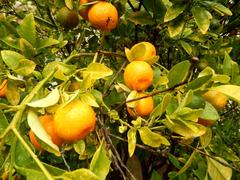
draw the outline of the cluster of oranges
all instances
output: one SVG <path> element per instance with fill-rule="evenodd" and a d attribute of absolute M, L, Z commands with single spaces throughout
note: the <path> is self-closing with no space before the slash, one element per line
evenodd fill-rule
<path fill-rule="evenodd" d="M 96 120 L 96 116 L 94 111 L 91 106 L 88 105 L 84 103 L 79 100 L 74 100 L 69 103 L 57 109 L 57 110 L 54 115 L 47 115 L 47 114 L 39 117 L 39 120 L 46 132 L 51 138 L 53 143 L 60 147 L 64 142 L 69 143 L 77 141 L 86 137 L 89 133 L 95 129 Z M 36 137 L 32 130 L 30 130 L 29 134 L 30 140 L 35 147 L 39 150 L 43 150 Z"/>
<path fill-rule="evenodd" d="M 83 18 L 84 19 L 88 21 L 96 28 L 100 30 L 109 32 L 117 26 L 118 20 L 118 12 L 114 5 L 108 2 L 103 1 L 99 1 L 93 2 L 96 0 L 80 0 L 79 3 L 80 7 L 79 8 L 79 13 Z M 79 22 L 78 13 L 74 10 L 72 10 L 67 7 L 63 7 L 58 11 L 56 15 L 56 19 L 61 25 L 67 29 L 71 29 L 77 26 Z"/>
<path fill-rule="evenodd" d="M 151 57 L 156 56 L 156 50 L 154 46 L 151 43 L 147 42 L 142 42 L 140 43 L 145 45 L 145 51 L 140 53 L 136 56 L 133 55 L 133 58 L 132 58 L 130 63 L 126 66 L 124 73 L 124 81 L 128 88 L 129 88 L 138 92 L 136 98 L 140 98 L 148 95 L 144 92 L 149 86 L 153 85 L 152 84 L 153 78 L 153 69 L 152 69 L 150 64 L 148 64 L 145 60 Z M 129 114 L 133 117 L 141 116 L 142 117 L 148 116 L 153 110 L 154 108 L 154 102 L 152 97 L 150 96 L 151 97 L 146 97 L 138 100 L 135 102 L 134 107 L 130 107 L 127 103 L 127 110 Z M 139 46 L 140 42 L 132 47 L 132 49 Z"/>

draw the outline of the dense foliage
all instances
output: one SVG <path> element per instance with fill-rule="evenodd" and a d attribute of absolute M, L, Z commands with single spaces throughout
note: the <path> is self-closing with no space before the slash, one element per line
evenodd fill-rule
<path fill-rule="evenodd" d="M 95 22 L 103 17 L 94 11 L 89 17 L 78 13 L 88 13 L 90 7 L 99 2 L 91 1 L 81 3 L 77 0 L 1 0 L 0 5 L 0 78 L 2 83 L 0 91 L 0 172 L 2 179 L 139 179 L 149 179 L 153 180 L 164 179 L 202 179 L 224 180 L 240 178 L 240 110 L 238 104 L 240 100 L 240 73 L 239 69 L 240 37 L 239 29 L 240 25 L 240 2 L 234 0 L 110 0 L 112 10 L 105 13 L 113 12 L 114 16 L 108 18 L 107 24 Z M 75 137 L 56 146 L 49 132 L 41 122 L 39 116 L 48 114 L 53 116 L 56 128 L 56 121 L 61 129 L 57 129 L 58 134 L 77 132 Z M 132 61 L 137 62 L 135 58 L 140 58 L 148 63 L 149 74 L 143 77 L 145 85 L 138 88 L 134 79 L 144 75 L 144 71 L 130 69 L 128 75 L 124 75 L 125 69 Z M 67 121 L 76 117 L 83 122 L 80 116 L 89 118 L 84 109 L 86 105 L 91 114 L 91 121 L 87 129 Z M 79 104 L 80 114 L 66 114 L 74 108 L 64 109 L 75 103 Z M 31 128 L 40 147 L 36 148 L 28 136 Z M 210 90 L 222 94 L 210 99 L 204 94 Z M 137 104 L 141 100 L 150 100 L 142 106 Z M 150 42 L 156 48 L 156 55 L 151 45 L 144 42 Z M 152 97 L 154 102 L 154 110 L 151 109 Z M 153 69 L 153 79 L 149 79 Z M 117 18 L 114 6 L 118 12 Z M 151 48 L 153 53 L 148 53 Z M 56 110 L 60 115 L 56 116 Z"/>

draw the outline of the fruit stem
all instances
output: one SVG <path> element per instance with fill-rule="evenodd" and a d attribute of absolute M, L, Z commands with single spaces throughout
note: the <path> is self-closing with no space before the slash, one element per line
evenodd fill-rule
<path fill-rule="evenodd" d="M 16 128 L 12 128 L 13 133 L 14 133 L 24 147 L 29 153 L 32 157 L 36 163 L 42 171 L 47 178 L 47 179 L 51 180 L 55 180 L 54 179 L 42 163 L 37 157 L 35 154 L 28 145 L 22 137 L 20 133 L 18 132 Z"/>

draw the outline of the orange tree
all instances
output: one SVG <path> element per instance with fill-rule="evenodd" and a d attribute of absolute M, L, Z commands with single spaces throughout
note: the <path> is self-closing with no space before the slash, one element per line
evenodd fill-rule
<path fill-rule="evenodd" d="M 214 179 L 239 179 L 240 166 L 239 151 L 239 111 L 238 102 L 240 102 L 239 45 L 238 28 L 240 24 L 239 15 L 240 2 L 233 0 L 217 0 L 213 1 L 201 0 L 115 0 L 108 1 L 48 0 L 21 1 L 4 0 L 0 2 L 0 61 L 1 65 L 0 132 L 0 171 L 2 179 L 138 179 Z M 40 117 L 50 117 L 44 124 Z M 60 143 L 55 142 L 53 136 L 59 138 Z M 216 92 L 210 95 L 206 92 Z M 78 14 L 84 11 L 85 15 Z"/>

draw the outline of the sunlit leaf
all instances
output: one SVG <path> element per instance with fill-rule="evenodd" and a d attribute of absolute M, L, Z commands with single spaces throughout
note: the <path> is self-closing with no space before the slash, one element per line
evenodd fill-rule
<path fill-rule="evenodd" d="M 25 16 L 25 17 L 20 24 L 20 26 L 18 28 L 18 32 L 21 37 L 25 39 L 33 45 L 35 44 L 36 40 L 36 31 L 34 17 L 32 13 L 29 14 Z"/>
<path fill-rule="evenodd" d="M 144 144 L 145 144 L 152 147 L 158 147 L 162 144 L 166 145 L 170 145 L 169 141 L 163 136 L 160 135 L 160 134 L 153 132 L 148 128 L 147 127 L 143 127 L 139 129 L 138 129 L 140 136 L 140 137 Z"/>
<path fill-rule="evenodd" d="M 134 153 L 136 145 L 136 132 L 137 132 L 135 128 L 131 128 L 131 130 L 130 128 L 127 134 L 128 140 L 128 148 L 129 158 L 130 156 L 131 158 Z"/>
<path fill-rule="evenodd" d="M 107 152 L 104 145 L 103 146 L 103 141 L 100 146 L 96 151 L 91 161 L 90 166 L 90 170 L 94 173 L 100 178 L 98 179 L 105 179 L 109 171 L 111 162 L 109 159 L 108 155 L 107 157 Z"/>
<path fill-rule="evenodd" d="M 80 94 L 79 98 L 80 96 L 81 101 L 82 101 L 87 104 L 94 107 L 99 107 L 98 103 L 97 103 L 95 98 L 92 94 L 87 92 L 88 93 Z"/>
<path fill-rule="evenodd" d="M 204 148 L 206 148 L 210 143 L 212 139 L 212 130 L 209 128 L 207 128 L 206 133 L 201 136 L 200 137 L 201 146 Z"/>
<path fill-rule="evenodd" d="M 191 55 L 192 51 L 192 46 L 188 43 L 182 40 L 181 39 L 180 43 L 184 50 L 190 55 Z"/>
<path fill-rule="evenodd" d="M 208 158 L 207 156 L 208 168 L 208 172 L 210 176 L 213 180 L 230 180 L 232 176 L 232 169 L 228 167 L 227 167 L 222 164 L 211 158 Z M 219 160 L 219 161 L 225 163 L 223 164 L 228 164 L 225 160 L 219 157 L 217 157 L 215 158 Z"/>
<path fill-rule="evenodd" d="M 170 37 L 174 37 L 181 34 L 183 30 L 184 26 L 184 20 L 183 18 L 179 16 L 179 17 L 171 21 L 168 25 L 168 30 Z"/>
<path fill-rule="evenodd" d="M 33 107 L 48 107 L 56 104 L 58 101 L 60 97 L 60 96 L 59 92 L 57 88 L 56 88 L 50 92 L 47 96 L 41 99 L 27 103 L 28 106 Z"/>
<path fill-rule="evenodd" d="M 150 115 L 150 117 L 156 118 L 154 117 L 160 116 L 165 112 L 168 105 L 171 99 L 171 95 L 170 94 L 166 94 L 163 98 L 160 104 L 157 105 L 154 109 Z"/>
<path fill-rule="evenodd" d="M 231 17 L 232 13 L 227 7 L 226 7 L 219 3 L 211 1 L 204 1 L 203 4 L 207 4 L 208 5 L 217 12 L 219 12 L 223 13 L 227 15 L 230 15 Z"/>
<path fill-rule="evenodd" d="M 202 34 L 206 34 L 206 33 L 208 30 L 210 25 L 210 21 L 212 18 L 212 17 L 211 13 L 204 8 L 199 6 L 194 6 L 192 9 L 192 13 L 196 22 L 196 23 L 200 30 L 201 30 Z"/>
<path fill-rule="evenodd" d="M 167 11 L 164 17 L 164 22 L 167 22 L 172 20 L 179 16 L 184 11 L 186 7 L 185 5 L 174 5 L 176 4 L 172 5 L 171 7 L 167 8 Z"/>
<path fill-rule="evenodd" d="M 60 176 L 62 177 L 66 180 L 101 180 L 98 176 L 94 174 L 91 170 L 83 168 L 81 168 L 70 172 L 66 172 Z"/>
<path fill-rule="evenodd" d="M 217 111 L 210 103 L 206 102 L 205 103 L 205 107 L 201 115 L 200 114 L 200 118 L 209 120 L 214 121 L 218 120 L 220 117 Z"/>
<path fill-rule="evenodd" d="M 191 165 L 193 161 L 196 154 L 196 151 L 193 151 L 193 152 L 186 163 L 184 165 L 178 172 L 177 175 L 179 175 L 186 171 Z"/>
<path fill-rule="evenodd" d="M 211 88 L 211 90 L 214 90 L 222 93 L 226 95 L 234 100 L 238 102 L 240 102 L 240 86 L 232 85 L 222 85 L 215 87 Z"/>
<path fill-rule="evenodd" d="M 104 78 L 113 74 L 113 71 L 109 68 L 103 64 L 99 63 L 93 63 L 89 64 L 87 68 L 83 73 L 83 77 L 85 77 L 89 75 L 90 75 L 95 79 L 99 79 Z"/>

